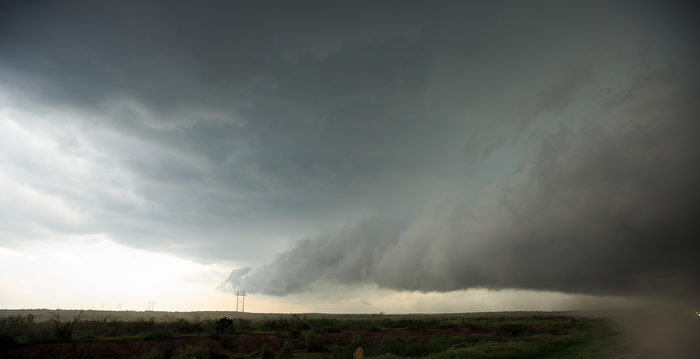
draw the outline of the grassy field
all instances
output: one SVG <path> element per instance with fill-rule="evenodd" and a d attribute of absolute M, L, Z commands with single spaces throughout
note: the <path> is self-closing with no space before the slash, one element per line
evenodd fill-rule
<path fill-rule="evenodd" d="M 293 315 L 220 312 L 200 312 L 180 313 L 162 312 L 52 311 L 48 310 L 24 311 L 2 310 L 0 314 L 0 358 L 38 358 L 45 357 L 68 358 L 267 358 L 352 358 L 353 350 L 362 346 L 366 358 L 388 359 L 406 357 L 439 359 L 444 358 L 605 358 L 614 356 L 625 350 L 619 330 L 609 320 L 572 313 L 538 313 L 522 312 L 421 315 L 337 315 L 315 314 Z"/>

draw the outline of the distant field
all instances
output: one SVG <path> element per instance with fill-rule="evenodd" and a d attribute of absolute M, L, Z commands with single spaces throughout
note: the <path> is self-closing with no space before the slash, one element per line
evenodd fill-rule
<path fill-rule="evenodd" d="M 0 310 L 0 357 L 7 358 L 248 358 L 353 358 L 353 351 L 362 346 L 365 358 L 381 358 L 388 359 L 400 357 L 429 358 L 603 358 L 614 356 L 624 351 L 620 333 L 612 322 L 605 319 L 573 313 L 533 312 L 474 313 L 397 315 L 263 314 L 227 312 L 175 312 Z"/>

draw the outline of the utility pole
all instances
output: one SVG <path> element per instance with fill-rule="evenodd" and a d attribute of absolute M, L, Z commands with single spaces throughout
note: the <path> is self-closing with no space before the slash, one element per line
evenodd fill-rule
<path fill-rule="evenodd" d="M 240 290 L 237 290 L 235 294 L 236 296 L 236 312 L 245 312 L 245 299 L 247 295 L 245 291 L 241 292 Z"/>

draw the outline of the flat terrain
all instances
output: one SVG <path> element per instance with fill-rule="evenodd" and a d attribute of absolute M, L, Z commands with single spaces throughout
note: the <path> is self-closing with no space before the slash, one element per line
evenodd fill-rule
<path fill-rule="evenodd" d="M 625 350 L 620 332 L 614 323 L 599 316 L 578 313 L 534 312 L 462 313 L 431 315 L 383 315 L 267 314 L 223 312 L 175 312 L 0 310 L 0 357 L 7 358 L 346 358 L 353 358 L 353 351 L 362 346 L 366 358 L 422 357 L 427 358 L 592 358 L 620 357 Z"/>

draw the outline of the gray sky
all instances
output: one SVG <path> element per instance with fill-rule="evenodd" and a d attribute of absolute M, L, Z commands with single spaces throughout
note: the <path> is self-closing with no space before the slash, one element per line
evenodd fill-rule
<path fill-rule="evenodd" d="M 0 247 L 7 258 L 32 257 L 30 247 L 76 248 L 98 240 L 219 269 L 206 275 L 222 291 L 242 289 L 268 296 L 310 295 L 334 288 L 367 288 L 371 291 L 452 292 L 484 288 L 627 297 L 648 292 L 698 295 L 698 207 L 700 203 L 697 138 L 700 88 L 697 5 L 680 2 L 519 2 L 332 2 L 46 2 L 24 1 L 0 4 Z M 20 267 L 8 263 L 1 267 L 0 289 L 16 291 Z M 89 261 L 78 259 L 79 267 L 90 272 Z M 22 279 L 26 289 L 39 274 Z M 35 263 L 38 273 L 50 269 Z"/>

